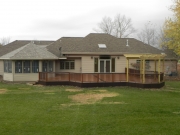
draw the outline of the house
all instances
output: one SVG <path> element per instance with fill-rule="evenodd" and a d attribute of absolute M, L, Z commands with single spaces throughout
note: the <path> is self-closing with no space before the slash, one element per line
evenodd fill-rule
<path fill-rule="evenodd" d="M 163 65 L 162 58 L 163 60 L 165 55 L 161 57 L 164 52 L 133 38 L 117 38 L 108 34 L 96 33 L 91 33 L 84 37 L 63 37 L 55 41 L 15 41 L 5 46 L 0 49 L 0 73 L 5 81 L 39 81 L 42 76 L 47 78 L 47 74 L 39 74 L 42 73 L 52 73 L 48 75 L 55 80 L 58 80 L 57 73 L 62 74 L 72 73 L 80 75 L 81 73 L 81 80 L 82 80 L 82 74 L 86 74 L 84 78 L 83 79 L 88 78 L 87 74 L 100 73 L 105 74 L 110 73 L 114 73 L 125 74 L 127 66 L 127 58 L 129 63 L 127 68 L 134 69 L 133 72 L 139 68 L 133 65 L 140 65 L 140 57 L 147 55 L 145 62 L 146 67 L 143 67 L 148 71 L 157 71 L 159 65 L 159 74 L 164 71 L 170 59 L 172 63 L 177 63 L 176 57 L 171 59 L 172 55 L 167 55 L 164 63 Z M 98 82 L 104 79 L 96 77 Z M 129 54 L 133 54 L 133 58 L 128 55 Z M 127 81 L 126 75 L 123 81 Z M 157 65 L 155 62 L 159 60 L 160 61 Z"/>

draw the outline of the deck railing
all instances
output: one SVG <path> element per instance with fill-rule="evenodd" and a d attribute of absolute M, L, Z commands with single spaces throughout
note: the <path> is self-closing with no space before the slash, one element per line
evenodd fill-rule
<path fill-rule="evenodd" d="M 93 83 L 110 82 L 126 82 L 126 77 L 127 77 L 126 73 L 71 73 L 65 72 L 67 73 L 59 72 L 39 72 L 39 81 L 48 82 L 71 82 L 88 83 Z M 158 83 L 158 74 L 153 72 L 147 72 L 145 75 L 145 83 Z M 137 73 L 129 73 L 129 81 L 132 82 L 138 83 L 142 83 L 142 78 L 141 74 L 136 72 Z M 160 80 L 162 83 L 164 74 L 162 72 L 160 75 Z"/>

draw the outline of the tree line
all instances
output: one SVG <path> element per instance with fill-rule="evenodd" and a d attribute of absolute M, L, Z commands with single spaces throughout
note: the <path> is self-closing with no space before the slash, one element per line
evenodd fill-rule
<path fill-rule="evenodd" d="M 146 44 L 148 44 L 155 47 L 159 47 L 160 41 L 163 36 L 163 33 L 162 28 L 157 29 L 154 24 L 149 21 L 150 22 L 145 23 L 143 28 L 139 31 L 133 27 L 133 24 L 131 18 L 129 18 L 124 15 L 119 14 L 115 16 L 114 19 L 105 16 L 100 23 L 97 24 L 98 28 L 93 30 L 97 31 L 95 32 L 100 32 L 109 34 L 114 36 L 118 38 L 125 38 L 129 37 L 133 34 L 136 34 L 136 36 L 138 39 Z"/>
<path fill-rule="evenodd" d="M 130 36 L 131 35 L 136 33 L 138 39 L 146 44 L 162 49 L 169 49 L 173 50 L 176 55 L 180 56 L 180 0 L 173 0 L 173 4 L 174 5 L 170 6 L 170 10 L 174 13 L 174 15 L 165 20 L 164 25 L 158 28 L 152 23 L 150 21 L 144 24 L 144 27 L 139 31 L 136 30 L 133 26 L 131 18 L 129 18 L 124 15 L 119 15 L 121 14 L 116 15 L 113 19 L 109 17 L 104 17 L 100 23 L 98 23 L 98 29 L 93 29 L 97 32 L 101 32 L 110 34 L 118 38 L 126 38 Z"/>

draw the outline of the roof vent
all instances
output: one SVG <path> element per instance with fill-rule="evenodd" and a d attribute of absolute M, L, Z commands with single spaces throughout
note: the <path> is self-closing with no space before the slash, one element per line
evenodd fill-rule
<path fill-rule="evenodd" d="M 105 44 L 98 44 L 98 47 L 101 48 L 107 48 Z"/>
<path fill-rule="evenodd" d="M 62 55 L 62 47 L 59 47 L 60 58 Z"/>
<path fill-rule="evenodd" d="M 126 41 L 127 42 L 126 46 L 129 46 L 128 42 L 128 38 Z"/>

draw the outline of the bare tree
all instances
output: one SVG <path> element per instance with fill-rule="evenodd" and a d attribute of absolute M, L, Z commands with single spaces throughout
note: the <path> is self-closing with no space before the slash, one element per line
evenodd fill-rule
<path fill-rule="evenodd" d="M 105 17 L 101 20 L 103 21 L 99 23 L 98 26 L 99 27 L 101 31 L 99 32 L 103 31 L 102 32 L 110 34 L 112 34 L 113 30 L 114 23 L 110 17 Z M 98 30 L 97 29 L 97 31 L 98 31 Z"/>
<path fill-rule="evenodd" d="M 128 37 L 129 35 L 136 32 L 136 31 L 132 25 L 132 22 L 130 18 L 126 18 L 126 16 L 124 15 L 122 16 L 119 14 L 115 17 L 114 22 L 114 32 L 113 34 L 115 37 L 124 38 Z"/>
<path fill-rule="evenodd" d="M 155 47 L 158 47 L 158 39 L 159 37 L 154 25 L 150 22 L 149 22 L 145 24 L 143 29 L 142 29 L 140 33 L 137 34 L 137 35 L 139 39 L 140 40 L 145 43 Z"/>
<path fill-rule="evenodd" d="M 9 43 L 10 43 L 10 37 L 5 37 L 7 38 L 4 37 L 0 39 L 0 43 L 1 45 L 5 45 Z"/>
<path fill-rule="evenodd" d="M 99 27 L 98 31 L 96 28 L 95 30 L 96 32 L 100 32 L 107 33 L 119 38 L 123 38 L 127 37 L 131 34 L 136 32 L 136 31 L 132 25 L 132 22 L 130 18 L 126 18 L 126 16 L 121 16 L 119 13 L 114 19 L 113 21 L 110 17 L 104 17 L 100 23 L 98 25 L 98 29 Z"/>

